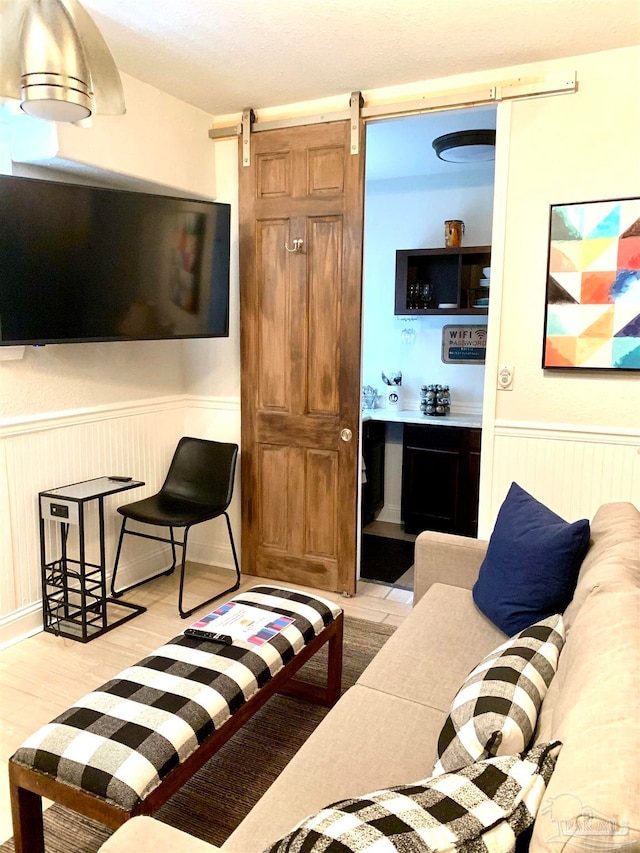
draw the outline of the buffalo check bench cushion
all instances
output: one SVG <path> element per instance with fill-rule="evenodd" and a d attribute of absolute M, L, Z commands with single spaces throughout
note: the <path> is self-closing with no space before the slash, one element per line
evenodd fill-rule
<path fill-rule="evenodd" d="M 293 622 L 261 647 L 244 644 L 225 646 L 181 634 L 83 698 L 25 741 L 11 760 L 130 811 L 147 797 L 176 766 L 186 760 L 212 732 L 218 729 L 291 659 L 342 612 L 335 603 L 294 590 L 261 585 L 235 596 L 233 600 L 294 618 Z"/>

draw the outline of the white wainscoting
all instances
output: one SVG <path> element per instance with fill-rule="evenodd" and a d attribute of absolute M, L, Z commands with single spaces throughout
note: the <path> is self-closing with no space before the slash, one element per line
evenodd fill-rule
<path fill-rule="evenodd" d="M 490 526 L 479 534 L 484 538 L 490 534 L 496 515 L 510 485 L 514 481 L 570 522 L 579 518 L 591 518 L 600 505 L 607 502 L 627 501 L 640 507 L 640 430 L 605 430 L 597 427 L 497 421 L 495 427 L 492 471 L 486 474 L 491 477 Z"/>
<path fill-rule="evenodd" d="M 185 399 L 185 433 L 191 435 L 206 439 L 240 444 L 240 402 L 238 398 L 224 397 L 208 397 L 192 395 Z M 233 560 L 225 519 L 221 517 L 209 522 L 195 526 L 189 534 L 189 556 L 192 561 L 234 569 Z M 241 530 L 240 472 L 241 459 L 239 455 L 236 470 L 233 500 L 228 510 L 238 557 L 240 561 Z"/>
<path fill-rule="evenodd" d="M 0 422 L 0 646 L 42 628 L 38 493 L 46 489 L 109 474 L 125 474 L 144 481 L 143 487 L 105 499 L 105 532 L 108 575 L 113 562 L 120 523 L 117 506 L 153 493 L 160 487 L 177 441 L 186 434 L 222 440 L 236 440 L 239 435 L 239 401 L 173 396 L 166 398 L 30 417 L 9 419 Z M 223 518 L 202 526 L 203 532 L 193 536 L 192 558 L 207 563 L 232 566 L 232 558 Z M 166 546 L 128 538 L 122 557 L 122 585 L 157 571 L 158 557 Z M 88 560 L 97 562 L 96 503 L 88 505 L 86 515 Z M 234 508 L 237 518 L 233 528 L 239 548 L 239 509 Z M 49 532 L 55 537 L 55 523 Z"/>

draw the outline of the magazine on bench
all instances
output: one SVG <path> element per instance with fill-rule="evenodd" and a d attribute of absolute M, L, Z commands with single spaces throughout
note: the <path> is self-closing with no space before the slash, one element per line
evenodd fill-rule
<path fill-rule="evenodd" d="M 211 640 L 230 645 L 236 640 L 260 646 L 267 642 L 294 621 L 293 617 L 286 616 L 239 602 L 230 601 L 190 625 L 183 633 L 188 636 Z"/>

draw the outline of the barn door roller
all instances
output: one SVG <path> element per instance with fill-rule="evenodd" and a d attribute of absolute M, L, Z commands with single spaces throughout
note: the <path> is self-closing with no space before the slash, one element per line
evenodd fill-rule
<path fill-rule="evenodd" d="M 255 114 L 254 110 L 250 108 L 246 108 L 242 114 L 241 130 L 242 134 L 242 149 L 243 153 L 242 155 L 243 167 L 250 166 L 251 158 L 251 131 L 252 125 L 255 121 Z"/>
<path fill-rule="evenodd" d="M 350 154 L 355 155 L 360 153 L 361 112 L 364 102 L 361 92 L 357 91 L 350 95 L 350 110 L 327 113 L 316 115 L 257 122 L 255 113 L 252 108 L 245 108 L 242 113 L 242 121 L 235 126 L 209 130 L 209 139 L 221 139 L 236 136 L 242 137 L 242 164 L 244 168 L 251 165 L 251 134 L 258 132 L 269 130 L 339 121 L 350 120 Z"/>

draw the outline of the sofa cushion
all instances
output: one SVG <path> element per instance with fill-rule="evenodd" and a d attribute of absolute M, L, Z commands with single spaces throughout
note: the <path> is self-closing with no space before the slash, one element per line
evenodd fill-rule
<path fill-rule="evenodd" d="M 589 546 L 590 528 L 588 520 L 584 519 L 571 523 L 565 521 L 513 482 L 499 511 L 495 526 L 490 538 L 486 556 L 480 568 L 478 579 L 473 588 L 473 598 L 480 610 L 507 634 L 512 635 L 539 620 L 556 613 L 562 613 L 572 599 L 581 563 Z"/>
<path fill-rule="evenodd" d="M 100 848 L 99 853 L 179 853 L 219 853 L 220 848 L 197 838 L 158 820 L 147 816 L 137 816 L 125 822 Z"/>
<path fill-rule="evenodd" d="M 453 773 L 383 790 L 338 802 L 305 819 L 286 836 L 268 848 L 264 853 L 324 853 L 329 849 L 342 853 L 392 853 L 396 851 L 472 851 L 476 853 L 505 853 L 513 850 L 516 837 L 532 824 L 555 763 L 559 744 L 536 746 L 529 754 L 488 759 Z"/>
<path fill-rule="evenodd" d="M 408 779 L 424 778 L 429 773 L 435 759 L 435 747 L 446 713 L 372 689 L 356 685 L 349 689 L 293 757 L 284 770 L 222 846 L 223 850 L 238 853 L 261 850 L 288 831 L 307 815 L 321 809 L 326 803 L 362 794 L 375 789 L 403 784 Z M 377 654 L 384 654 L 388 644 Z"/>
<path fill-rule="evenodd" d="M 435 583 L 414 608 L 410 616 L 397 629 L 358 680 L 358 684 L 433 707 L 441 711 L 443 721 L 462 682 L 469 672 L 484 656 L 507 638 L 504 634 L 474 606 L 470 589 Z"/>
<path fill-rule="evenodd" d="M 577 613 L 559 660 L 558 669 L 542 707 L 537 739 L 556 738 L 564 744 L 558 763 L 535 824 L 530 850 L 536 853 L 556 853 L 560 850 L 595 850 L 604 851 L 640 849 L 640 674 L 640 590 L 595 588 L 588 596 Z"/>
<path fill-rule="evenodd" d="M 591 591 L 597 588 L 616 589 L 640 589 L 640 511 L 633 504 L 626 502 L 616 502 L 603 505 L 598 509 L 591 522 L 591 534 L 592 542 L 580 569 L 573 599 L 563 615 L 566 630 L 569 631 L 577 613 Z"/>
<path fill-rule="evenodd" d="M 455 698 L 450 712 L 438 741 L 438 759 L 434 768 L 434 775 L 454 771 L 475 761 L 496 755 L 511 755 L 522 752 L 528 745 L 533 735 L 540 707 L 557 668 L 560 651 L 564 642 L 564 628 L 561 615 L 554 615 L 522 631 L 487 655 L 469 674 Z"/>

